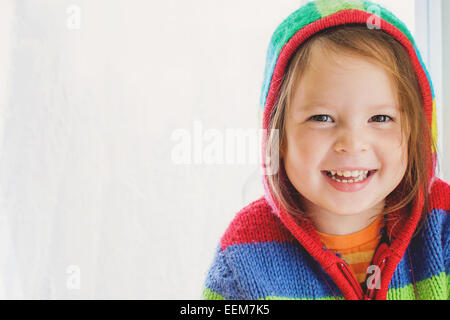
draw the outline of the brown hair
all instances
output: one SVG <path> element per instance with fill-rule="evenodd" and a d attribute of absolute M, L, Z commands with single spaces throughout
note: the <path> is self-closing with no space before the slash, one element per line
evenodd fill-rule
<path fill-rule="evenodd" d="M 391 76 L 397 92 L 397 97 L 401 113 L 401 129 L 404 136 L 408 137 L 408 163 L 405 175 L 395 190 L 387 197 L 383 215 L 406 208 L 410 210 L 420 189 L 424 197 L 424 205 L 422 215 L 421 226 L 429 206 L 428 188 L 429 184 L 427 167 L 431 162 L 431 144 L 436 149 L 424 111 L 420 87 L 410 58 L 405 48 L 395 39 L 381 30 L 369 29 L 363 25 L 344 25 L 323 30 L 305 41 L 293 55 L 286 69 L 278 97 L 271 111 L 268 129 L 269 134 L 266 146 L 266 160 L 274 156 L 281 157 L 285 149 L 285 112 L 290 104 L 295 86 L 301 75 L 300 71 L 306 70 L 311 57 L 311 49 L 314 43 L 318 42 L 332 52 L 336 53 L 341 50 L 369 59 L 384 68 Z M 293 216 L 300 219 L 308 219 L 301 204 L 301 195 L 290 182 L 286 175 L 283 164 L 283 160 L 279 159 L 280 166 L 276 174 L 266 176 L 270 190 L 280 203 Z M 279 137 L 273 135 L 274 129 L 278 130 Z M 278 144 L 280 154 L 276 154 Z"/>

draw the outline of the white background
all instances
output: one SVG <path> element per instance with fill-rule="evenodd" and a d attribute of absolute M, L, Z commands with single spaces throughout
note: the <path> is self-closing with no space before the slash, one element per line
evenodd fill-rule
<path fill-rule="evenodd" d="M 182 128 L 194 135 L 194 123 L 200 123 L 203 130 L 214 129 L 224 133 L 227 128 L 257 129 L 262 118 L 258 105 L 267 47 L 272 33 L 281 21 L 300 6 L 302 1 L 261 1 L 216 0 L 174 1 L 120 0 L 24 1 L 2 0 L 0 7 L 0 138 L 0 298 L 54 299 L 81 298 L 200 299 L 204 280 L 220 237 L 238 210 L 263 194 L 258 164 L 239 165 L 175 164 L 172 155 L 174 146 L 173 133 Z M 414 0 L 379 1 L 389 6 L 414 31 Z M 80 29 L 73 29 L 73 8 L 80 8 Z"/>

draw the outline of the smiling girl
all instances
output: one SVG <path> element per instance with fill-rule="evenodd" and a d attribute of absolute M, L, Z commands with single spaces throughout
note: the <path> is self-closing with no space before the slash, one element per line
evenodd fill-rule
<path fill-rule="evenodd" d="M 213 262 L 207 275 L 203 297 L 210 299 L 448 299 L 449 246 L 447 214 L 450 210 L 450 189 L 448 184 L 435 176 L 436 160 L 436 108 L 431 82 L 409 31 L 393 14 L 380 7 L 379 28 L 369 28 L 366 22 L 374 17 L 368 10 L 375 5 L 368 1 L 339 1 L 322 0 L 309 3 L 290 15 L 275 31 L 269 48 L 262 97 L 264 110 L 263 129 L 268 129 L 263 141 L 264 159 L 279 159 L 279 170 L 272 172 L 267 164 L 263 181 L 266 192 L 265 196 L 242 209 L 236 216 L 221 239 Z"/>

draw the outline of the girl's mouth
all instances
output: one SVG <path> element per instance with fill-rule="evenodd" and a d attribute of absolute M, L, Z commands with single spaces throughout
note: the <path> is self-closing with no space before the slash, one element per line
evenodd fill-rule
<path fill-rule="evenodd" d="M 355 192 L 360 190 L 364 188 L 371 181 L 373 177 L 377 172 L 379 170 L 368 170 L 367 174 L 363 173 L 357 177 L 345 177 L 337 175 L 333 175 L 330 171 L 323 170 L 322 174 L 326 179 L 328 183 L 336 189 L 340 191 L 349 192 Z"/>

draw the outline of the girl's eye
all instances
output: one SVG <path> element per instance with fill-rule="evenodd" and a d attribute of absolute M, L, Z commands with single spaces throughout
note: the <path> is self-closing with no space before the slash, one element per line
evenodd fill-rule
<path fill-rule="evenodd" d="M 378 115 L 371 118 L 374 119 L 383 119 L 387 118 L 391 119 L 387 121 L 374 121 L 377 122 L 386 122 L 394 120 L 389 116 L 385 115 Z"/>
<path fill-rule="evenodd" d="M 371 118 L 374 119 L 379 119 L 374 121 L 375 122 L 379 122 L 381 123 L 386 122 L 393 121 L 393 118 L 389 117 L 391 116 L 383 115 L 377 115 Z M 310 118 L 310 120 L 315 120 L 318 122 L 327 122 L 326 120 L 327 116 L 329 119 L 329 116 L 327 115 L 315 115 Z M 385 119 L 385 121 L 382 120 Z"/>
<path fill-rule="evenodd" d="M 325 118 L 330 116 L 327 115 L 317 115 L 313 116 L 309 119 L 321 119 L 323 120 L 324 118 L 327 119 Z M 327 122 L 325 121 L 324 121 L 319 120 L 318 122 Z"/>

